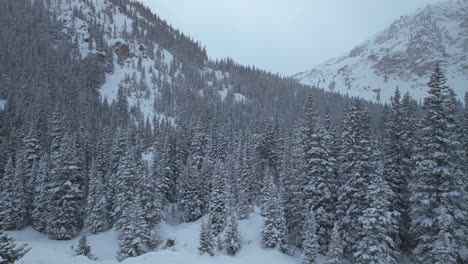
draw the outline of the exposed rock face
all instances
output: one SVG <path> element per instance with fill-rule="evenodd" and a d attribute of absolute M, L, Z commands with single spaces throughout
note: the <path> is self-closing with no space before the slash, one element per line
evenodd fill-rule
<path fill-rule="evenodd" d="M 305 84 L 313 85 L 336 92 L 357 96 L 376 101 L 380 95 L 382 101 L 388 101 L 396 86 L 408 91 L 417 99 L 421 99 L 426 96 L 427 92 L 426 82 L 436 63 L 440 63 L 446 72 L 450 86 L 454 88 L 460 99 L 468 88 L 468 0 L 452 0 L 429 6 L 419 10 L 414 14 L 402 17 L 390 25 L 387 29 L 351 50 L 348 54 L 328 61 L 307 72 L 301 73 L 293 76 Z"/>

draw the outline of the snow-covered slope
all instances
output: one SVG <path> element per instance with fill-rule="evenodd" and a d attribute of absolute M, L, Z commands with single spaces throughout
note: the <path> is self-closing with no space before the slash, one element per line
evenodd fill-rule
<path fill-rule="evenodd" d="M 261 247 L 261 231 L 262 219 L 258 210 L 247 219 L 239 222 L 239 229 L 243 237 L 242 248 L 236 256 L 232 257 L 223 252 L 217 252 L 216 256 L 200 255 L 197 251 L 200 226 L 201 220 L 192 223 L 176 224 L 163 223 L 161 227 L 161 240 L 165 241 L 168 237 L 175 238 L 175 246 L 169 249 L 159 249 L 136 258 L 129 258 L 120 263 L 136 264 L 148 264 L 161 263 L 172 264 L 193 263 L 214 264 L 218 263 L 233 264 L 256 264 L 260 263 L 279 264 L 289 264 L 298 263 L 298 256 L 293 257 L 285 255 L 274 249 L 265 249 Z M 96 262 L 82 256 L 74 256 L 71 247 L 78 244 L 78 238 L 68 241 L 57 241 L 49 240 L 46 235 L 41 234 L 30 228 L 21 231 L 9 232 L 18 242 L 27 243 L 32 249 L 20 262 L 24 264 L 53 264 L 76 263 L 89 264 Z M 93 254 L 97 259 L 98 263 L 108 264 L 115 264 L 119 263 L 115 258 L 118 247 L 118 234 L 114 231 L 109 231 L 98 235 L 89 236 L 88 240 Z"/>
<path fill-rule="evenodd" d="M 65 1 L 51 0 L 50 10 L 57 14 L 57 21 L 63 23 L 59 38 L 67 39 L 73 42 L 74 48 L 77 52 L 83 58 L 90 54 L 97 55 L 100 62 L 106 65 L 113 65 L 113 70 L 106 73 L 105 82 L 100 90 L 102 97 L 110 102 L 116 99 L 118 88 L 123 86 L 127 95 L 130 107 L 138 107 L 144 115 L 151 120 L 155 116 L 164 119 L 168 118 L 173 121 L 175 117 L 169 117 L 157 112 L 155 103 L 157 98 L 161 96 L 162 79 L 170 85 L 174 84 L 180 76 L 183 63 L 174 57 L 182 57 L 186 54 L 173 54 L 167 50 L 156 40 L 148 44 L 148 36 L 155 33 L 148 32 L 148 26 L 142 24 L 147 23 L 151 25 L 155 22 L 144 17 L 135 6 L 129 5 L 125 7 L 127 12 L 123 11 L 122 7 L 110 0 L 69 0 Z M 222 82 L 229 74 L 204 67 L 200 69 L 200 75 L 214 76 L 216 82 Z M 214 81 L 203 84 L 214 89 L 221 89 L 218 93 L 219 99 L 224 100 L 228 92 L 232 87 L 227 84 L 223 87 L 216 86 Z M 161 28 L 170 34 L 176 31 L 162 21 L 160 25 L 153 25 Z M 246 101 L 245 95 L 234 93 L 235 102 L 241 103 Z M 134 19 L 128 16 L 128 12 L 135 13 L 139 20 L 136 24 Z M 135 37 L 134 31 L 137 26 L 139 30 L 139 36 Z M 180 41 L 180 37 L 175 36 L 176 41 Z M 110 48 L 105 50 L 101 47 L 106 46 Z M 108 53 L 113 53 L 111 58 Z"/>
<path fill-rule="evenodd" d="M 421 99 L 426 96 L 427 90 L 426 84 L 436 62 L 442 65 L 447 75 L 449 84 L 456 92 L 460 100 L 468 88 L 468 0 L 450 0 L 426 7 L 411 15 L 401 17 L 382 32 L 374 36 L 367 41 L 357 46 L 344 56 L 332 59 L 310 70 L 293 76 L 304 84 L 312 85 L 335 92 L 377 101 L 387 101 L 394 92 L 396 85 L 403 91 L 408 90 L 415 99 Z"/>

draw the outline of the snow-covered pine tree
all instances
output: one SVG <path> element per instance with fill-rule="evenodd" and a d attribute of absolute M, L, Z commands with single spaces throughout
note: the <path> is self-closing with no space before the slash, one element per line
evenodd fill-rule
<path fill-rule="evenodd" d="M 373 174 L 371 180 L 372 181 L 368 184 L 365 204 L 369 204 L 369 206 L 358 219 L 360 225 L 359 234 L 359 240 L 355 241 L 356 245 L 356 252 L 354 253 L 357 263 L 395 264 L 399 263 L 397 257 L 397 247 L 392 237 L 397 228 L 397 221 L 399 213 L 391 210 L 395 209 L 392 205 L 394 195 L 388 184 L 382 176 L 378 174 Z"/>
<path fill-rule="evenodd" d="M 31 224 L 31 214 L 33 207 L 33 200 L 35 184 L 35 179 L 37 172 L 37 166 L 39 161 L 39 157 L 41 149 L 39 143 L 36 130 L 31 126 L 27 135 L 22 139 L 22 145 L 17 154 L 16 167 L 17 172 L 18 176 L 22 179 L 22 186 L 24 187 L 24 191 L 25 197 L 23 198 L 26 210 L 26 224 Z"/>
<path fill-rule="evenodd" d="M 425 111 L 421 136 L 421 147 L 420 155 L 414 175 L 415 180 L 411 187 L 411 233 L 415 238 L 416 246 L 413 252 L 416 257 L 417 263 L 437 263 L 437 258 L 432 253 L 437 244 L 442 228 L 444 237 L 453 238 L 446 256 L 459 261 L 467 261 L 467 256 L 463 253 L 463 249 L 467 243 L 468 232 L 467 221 L 466 193 L 464 180 L 465 176 L 462 167 L 460 143 L 457 139 L 456 132 L 455 114 L 456 108 L 454 91 L 446 85 L 446 78 L 438 64 L 431 76 L 428 84 L 429 88 L 429 96 L 425 99 L 424 106 Z"/>
<path fill-rule="evenodd" d="M 139 194 L 135 193 L 125 201 L 120 222 L 119 235 L 119 249 L 117 253 L 117 260 L 122 261 L 127 258 L 139 256 L 149 252 L 149 247 L 151 243 L 150 233 L 150 229 L 144 218 L 144 213 L 141 206 L 141 199 Z"/>
<path fill-rule="evenodd" d="M 338 222 L 335 222 L 334 227 L 332 231 L 330 242 L 329 246 L 328 244 L 328 249 L 325 262 L 324 264 L 342 264 L 343 253 L 343 249 L 341 243 L 341 239 L 339 229 Z"/>
<path fill-rule="evenodd" d="M 305 173 L 304 156 L 301 139 L 300 126 L 295 126 L 293 133 L 290 154 L 285 151 L 285 157 L 283 162 L 285 166 L 282 173 L 282 183 L 286 194 L 284 203 L 285 207 L 285 218 L 290 242 L 297 246 L 302 244 L 303 237 L 304 209 L 303 187 L 306 179 Z"/>
<path fill-rule="evenodd" d="M 241 247 L 242 239 L 242 238 L 238 229 L 238 222 L 237 218 L 239 218 L 233 213 L 231 213 L 231 215 L 228 220 L 227 229 L 225 237 L 224 242 L 226 248 L 227 254 L 232 256 L 236 254 Z"/>
<path fill-rule="evenodd" d="M 75 254 L 78 256 L 82 255 L 85 256 L 89 257 L 91 253 L 91 248 L 87 241 L 87 239 L 86 235 L 82 234 L 80 238 L 78 244 L 75 249 Z"/>
<path fill-rule="evenodd" d="M 200 237 L 199 239 L 200 243 L 198 248 L 200 253 L 200 254 L 204 255 L 203 254 L 207 253 L 212 256 L 214 255 L 214 239 L 209 220 L 203 220 L 201 223 L 200 233 Z"/>
<path fill-rule="evenodd" d="M 334 174 L 334 165 L 329 163 L 329 150 L 326 149 L 327 145 L 326 138 L 326 130 L 322 126 L 317 113 L 313 96 L 309 95 L 303 111 L 302 128 L 302 144 L 304 156 L 305 172 L 306 177 L 303 188 L 303 192 L 306 212 L 312 211 L 314 213 L 317 225 L 317 232 L 320 248 L 320 252 L 324 254 L 329 240 L 329 234 L 333 226 L 334 212 L 334 197 L 329 186 L 335 179 Z"/>
<path fill-rule="evenodd" d="M 438 234 L 433 247 L 430 254 L 432 254 L 436 264 L 455 264 L 459 263 L 455 257 L 452 253 L 452 248 L 454 245 L 454 239 L 451 234 L 447 232 L 447 225 L 442 224 L 442 226 Z M 446 219 L 450 221 L 446 222 L 448 223 L 451 221 L 448 219 Z"/>
<path fill-rule="evenodd" d="M 242 153 L 241 157 L 241 165 L 240 178 L 238 182 L 238 197 L 237 214 L 239 219 L 243 219 L 248 218 L 249 214 L 253 212 L 252 191 L 253 179 L 254 177 L 253 172 L 254 174 L 251 158 L 252 154 L 250 148 L 249 143 L 244 144 Z"/>
<path fill-rule="evenodd" d="M 86 230 L 92 234 L 96 234 L 102 232 L 107 231 L 111 226 L 109 222 L 109 213 L 107 209 L 107 196 L 106 198 L 101 172 L 96 169 L 95 161 L 92 161 L 89 178 L 89 186 L 88 195 L 85 212 L 86 212 L 85 225 Z"/>
<path fill-rule="evenodd" d="M 49 190 L 46 188 L 49 188 L 50 159 L 47 153 L 42 156 L 38 166 L 36 177 L 34 192 L 33 201 L 33 207 L 31 215 L 31 219 L 33 228 L 40 232 L 45 232 L 46 230 L 49 217 L 48 215 L 50 210 L 50 203 Z"/>
<path fill-rule="evenodd" d="M 393 211 L 397 212 L 401 215 L 394 220 L 398 221 L 397 225 L 399 230 L 395 234 L 391 235 L 398 248 L 401 244 L 408 245 L 407 236 L 409 226 L 407 225 L 408 219 L 407 213 L 408 209 L 408 186 L 409 180 L 413 167 L 411 163 L 412 133 L 412 115 L 411 111 L 410 100 L 407 95 L 402 101 L 398 87 L 394 95 L 391 99 L 391 103 L 389 108 L 389 112 L 384 125 L 384 135 L 383 139 L 384 143 L 383 152 L 384 171 L 385 179 L 389 184 L 395 196 L 392 203 Z M 401 239 L 405 239 L 404 243 Z"/>
<path fill-rule="evenodd" d="M 465 165 L 464 169 L 465 171 L 465 175 L 468 174 L 468 92 L 466 92 L 464 98 L 464 105 L 462 123 L 462 138 L 461 136 L 463 146 L 462 146 L 465 153 L 464 160 L 465 158 Z M 468 190 L 468 183 L 466 183 L 466 187 L 465 190 Z"/>
<path fill-rule="evenodd" d="M 83 195 L 81 187 L 82 177 L 81 166 L 76 153 L 74 137 L 68 134 L 60 140 L 58 151 L 55 151 L 51 157 L 52 166 L 50 174 L 50 184 L 48 191 L 50 196 L 50 204 L 47 227 L 47 233 L 51 239 L 64 240 L 70 239 L 76 236 L 82 227 L 83 213 Z"/>
<path fill-rule="evenodd" d="M 135 195 L 136 187 L 140 174 L 136 167 L 136 159 L 135 154 L 132 149 L 128 149 L 123 158 L 122 156 L 117 174 L 115 175 L 115 179 L 112 187 L 115 189 L 114 194 L 113 208 L 111 214 L 114 221 L 114 226 L 119 230 L 123 229 L 124 222 L 129 219 L 124 219 L 123 212 L 126 210 L 125 206 L 129 206 L 131 203 L 127 202 Z M 126 212 L 129 214 L 131 212 Z"/>
<path fill-rule="evenodd" d="M 193 167 L 188 163 L 182 174 L 181 181 L 179 185 L 179 195 L 181 196 L 179 202 L 180 209 L 181 209 L 183 214 L 183 218 L 185 222 L 192 222 L 198 220 L 203 214 L 203 191 L 200 174 L 197 168 Z"/>
<path fill-rule="evenodd" d="M 174 172 L 170 165 L 170 153 L 171 149 L 168 141 L 168 137 L 167 137 L 159 154 L 153 162 L 152 172 L 154 177 L 159 179 L 159 186 L 161 194 L 163 198 L 162 202 L 164 205 L 175 202 L 176 185 L 176 181 Z"/>
<path fill-rule="evenodd" d="M 18 230 L 24 228 L 26 224 L 26 213 L 25 190 L 21 176 L 18 170 L 14 168 L 12 156 L 8 160 L 3 177 L 0 181 L 1 186 L 0 197 L 0 228 L 3 230 Z"/>
<path fill-rule="evenodd" d="M 221 232 L 222 232 L 226 224 L 227 212 L 227 196 L 226 185 L 227 183 L 225 173 L 225 165 L 222 161 L 218 161 L 215 166 L 215 168 L 212 179 L 211 188 L 211 195 L 209 203 L 209 220 L 213 235 L 215 237 Z"/>
<path fill-rule="evenodd" d="M 30 249 L 27 244 L 24 244 L 18 245 L 12 237 L 5 233 L 1 231 L 0 232 L 0 263 L 5 264 L 12 264 L 14 263 L 23 257 Z"/>
<path fill-rule="evenodd" d="M 303 249 L 302 264 L 316 264 L 320 248 L 319 242 L 318 229 L 315 215 L 312 210 L 310 213 L 306 213 L 303 234 L 304 232 L 303 238 L 304 236 L 303 244 L 302 242 Z"/>
<path fill-rule="evenodd" d="M 202 126 L 201 126 L 200 122 L 197 122 L 196 125 L 194 134 L 192 139 L 190 145 L 189 153 L 190 157 L 188 160 L 189 165 L 201 172 L 203 164 L 204 159 L 207 157 L 208 151 L 209 142 L 207 137 L 203 130 Z"/>
<path fill-rule="evenodd" d="M 262 238 L 263 246 L 267 248 L 276 248 L 285 253 L 287 246 L 286 227 L 284 213 L 281 200 L 282 196 L 274 181 L 273 175 L 270 169 L 267 168 L 265 172 L 263 195 L 265 204 L 264 205 L 262 233 Z"/>
<path fill-rule="evenodd" d="M 162 197 L 161 188 L 159 183 L 161 179 L 153 177 L 153 175 L 149 173 L 147 165 L 143 162 L 139 167 L 141 177 L 139 186 L 136 188 L 139 188 L 141 195 L 141 199 L 142 209 L 144 214 L 144 218 L 151 231 L 150 234 L 151 246 L 154 246 L 159 239 L 158 229 L 162 218 Z"/>
<path fill-rule="evenodd" d="M 366 190 L 366 186 L 370 181 L 370 177 L 374 172 L 374 168 L 371 160 L 370 143 L 370 117 L 361 101 L 356 99 L 349 102 L 345 111 L 345 115 L 342 128 L 341 142 L 340 167 L 340 175 L 344 180 L 344 185 L 340 187 L 337 205 L 337 218 L 340 219 L 340 224 L 344 249 L 346 253 L 353 253 L 352 247 L 359 238 L 360 230 L 358 220 L 362 213 L 369 206 L 365 202 Z"/>
<path fill-rule="evenodd" d="M 401 119 L 402 131 L 401 129 L 402 155 L 402 161 L 403 165 L 400 167 L 405 171 L 399 174 L 406 175 L 406 182 L 407 186 L 402 190 L 406 190 L 406 191 L 401 198 L 403 207 L 401 212 L 399 229 L 400 245 L 400 249 L 405 252 L 409 252 L 411 249 L 412 239 L 409 231 L 411 223 L 409 213 L 410 205 L 409 198 L 410 196 L 409 187 L 414 179 L 412 176 L 415 169 L 416 145 L 417 145 L 416 138 L 416 127 L 420 121 L 415 118 L 415 112 L 417 107 L 417 103 L 411 97 L 408 92 L 403 97 L 401 104 L 401 110 L 402 114 Z"/>

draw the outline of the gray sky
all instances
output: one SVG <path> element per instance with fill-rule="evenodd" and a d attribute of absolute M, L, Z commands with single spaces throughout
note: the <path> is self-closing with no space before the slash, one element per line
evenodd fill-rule
<path fill-rule="evenodd" d="M 154 12 L 174 26 L 206 46 L 209 56 L 213 58 L 231 57 L 238 62 L 287 75 L 311 69 L 315 65 L 342 54 L 385 28 L 396 19 L 402 15 L 412 13 L 417 9 L 441 0 L 140 0 L 151 8 Z"/>

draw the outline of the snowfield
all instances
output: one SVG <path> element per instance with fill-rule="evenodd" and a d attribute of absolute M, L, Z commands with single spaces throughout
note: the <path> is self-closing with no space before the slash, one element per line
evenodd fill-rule
<path fill-rule="evenodd" d="M 287 264 L 300 263 L 299 251 L 292 257 L 281 253 L 274 249 L 264 249 L 261 244 L 261 226 L 263 220 L 258 209 L 248 219 L 239 221 L 239 226 L 243 240 L 242 247 L 236 256 L 229 256 L 224 252 L 217 252 L 216 256 L 200 255 L 198 251 L 200 226 L 202 219 L 192 223 L 174 224 L 163 222 L 161 226 L 161 238 L 163 242 L 157 250 L 135 258 L 129 258 L 120 263 L 129 264 L 153 264 L 157 263 L 172 264 L 198 263 L 209 264 L 223 263 L 228 264 L 256 264 L 260 263 L 277 264 Z M 98 261 L 91 260 L 83 256 L 75 256 L 71 247 L 78 244 L 79 237 L 69 241 L 56 241 L 48 239 L 46 235 L 40 233 L 29 227 L 21 231 L 9 232 L 18 242 L 27 243 L 32 249 L 19 262 L 25 264 L 72 264 L 107 263 L 111 264 L 119 263 L 115 258 L 118 247 L 118 233 L 113 230 L 97 235 L 88 235 L 88 242 L 91 246 L 92 253 Z M 165 241 L 172 236 L 176 238 L 175 246 L 169 249 L 161 249 Z"/>

